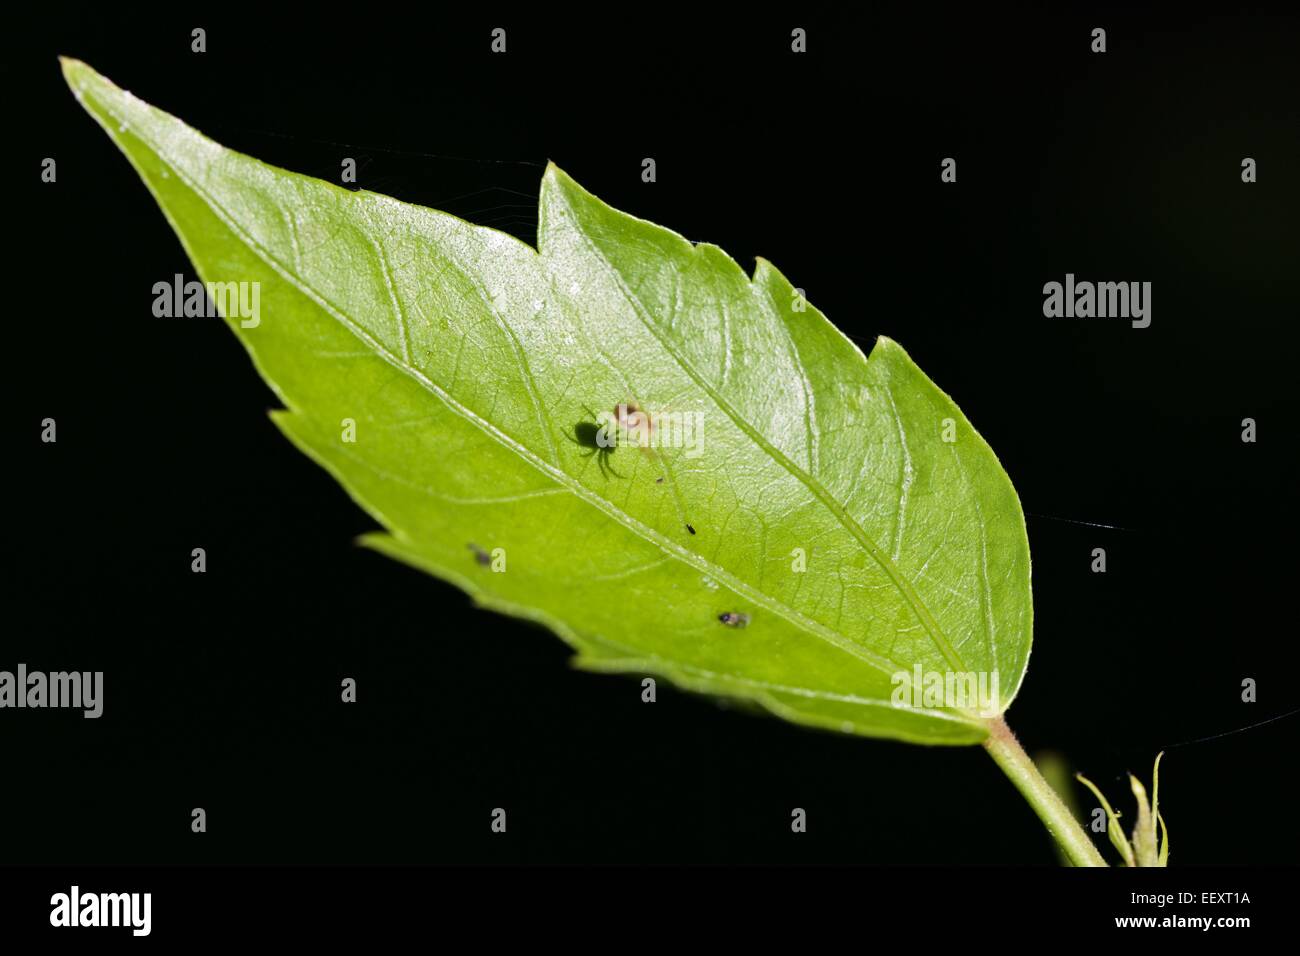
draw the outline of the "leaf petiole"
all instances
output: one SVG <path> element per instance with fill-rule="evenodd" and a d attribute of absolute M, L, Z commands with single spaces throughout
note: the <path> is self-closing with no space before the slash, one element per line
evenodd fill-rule
<path fill-rule="evenodd" d="M 989 736 L 982 744 L 1034 810 L 1073 865 L 1103 867 L 1108 865 L 1083 828 L 1073 816 L 1060 797 L 1040 773 L 1002 717 L 989 721 Z"/>

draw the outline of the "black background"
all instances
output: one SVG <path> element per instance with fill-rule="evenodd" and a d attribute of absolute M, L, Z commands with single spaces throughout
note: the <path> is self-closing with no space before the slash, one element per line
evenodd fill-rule
<path fill-rule="evenodd" d="M 422 21 L 373 9 L 296 19 L 68 14 L 15 25 L 7 37 L 9 253 L 5 436 L 10 458 L 8 607 L 0 668 L 104 670 L 106 715 L 27 710 L 2 713 L 4 860 L 23 862 L 381 861 L 1053 863 L 1053 847 L 1035 817 L 980 748 L 933 749 L 812 732 L 661 687 L 657 704 L 642 705 L 638 680 L 573 672 L 561 641 L 531 625 L 473 610 L 462 593 L 351 543 L 373 525 L 326 474 L 289 446 L 264 414 L 276 402 L 222 322 L 152 318 L 153 283 L 193 269 L 135 173 L 65 88 L 55 55 L 72 55 L 225 144 L 292 170 L 337 180 L 341 158 L 356 157 L 362 186 L 535 239 L 537 186 L 549 158 L 610 204 L 726 249 L 748 270 L 762 254 L 864 348 L 888 334 L 955 400 L 1000 456 L 1029 514 L 1037 634 L 1028 677 L 1008 719 L 1030 751 L 1052 746 L 1129 809 L 1124 778 L 1166 748 L 1161 794 L 1176 863 L 1294 863 L 1296 718 L 1182 747 L 1296 709 L 1294 379 L 1300 153 L 1296 19 L 1127 14 L 809 18 L 801 10 L 713 19 L 638 7 L 584 14 L 456 16 L 433 7 Z M 1153 324 L 1043 318 L 1041 285 L 1069 271 L 1084 279 L 1153 282 Z M 809 53 L 789 54 L 790 27 L 809 29 Z M 507 27 L 509 54 L 489 54 L 489 30 Z M 489 812 L 508 808 L 509 834 L 489 833 Z M 1089 53 L 1090 29 L 1108 28 L 1108 53 Z M 939 161 L 957 157 L 958 183 L 940 184 Z M 358 679 L 359 703 L 338 702 L 344 676 Z M 789 832 L 793 806 L 808 809 L 809 833 Z M 58 444 L 38 441 L 44 417 L 58 419 Z M 192 27 L 207 28 L 208 53 L 190 53 Z M 1257 159 L 1259 183 L 1240 182 L 1242 157 Z M 207 549 L 208 573 L 190 573 L 191 548 Z M 45 156 L 58 159 L 57 184 L 38 181 Z M 1258 680 L 1259 703 L 1240 702 L 1242 678 Z M 1107 549 L 1108 573 L 1090 573 L 1092 548 Z M 202 806 L 209 832 L 190 833 L 190 808 Z M 1256 445 L 1239 440 L 1245 416 L 1259 422 Z M 657 159 L 658 183 L 640 181 L 644 156 Z"/>

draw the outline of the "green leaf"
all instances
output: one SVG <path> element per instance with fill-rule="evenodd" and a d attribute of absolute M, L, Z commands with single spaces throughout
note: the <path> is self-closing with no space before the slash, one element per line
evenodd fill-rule
<path fill-rule="evenodd" d="M 1169 848 L 1167 827 L 1159 810 L 1159 768 L 1163 755 L 1163 751 L 1158 753 L 1154 763 L 1153 776 L 1152 813 L 1160 827 L 1159 849 L 1156 866 L 1167 866 Z"/>
<path fill-rule="evenodd" d="M 1119 818 L 1119 814 L 1114 810 L 1099 789 L 1087 778 L 1080 773 L 1076 773 L 1076 778 L 1086 786 L 1097 798 L 1101 803 L 1107 818 L 1107 832 L 1110 842 L 1120 854 L 1126 866 L 1133 867 L 1137 865 L 1134 851 L 1123 831 Z"/>
<path fill-rule="evenodd" d="M 749 278 L 722 250 L 609 208 L 551 164 L 541 182 L 538 250 L 502 233 L 374 193 L 348 191 L 229 151 L 73 60 L 63 67 L 72 91 L 137 169 L 205 282 L 260 282 L 260 320 L 254 326 L 228 307 L 225 318 L 286 408 L 273 417 L 293 443 L 327 470 L 385 529 L 364 543 L 456 585 L 485 607 L 541 622 L 572 644 L 583 668 L 663 676 L 692 690 L 749 699 L 792 722 L 932 744 L 975 744 L 1014 697 L 1024 674 L 1031 642 L 1030 560 L 1023 517 L 1014 488 L 992 452 L 956 407 L 890 339 L 879 338 L 868 360 L 763 259 Z M 582 440 L 592 416 L 633 400 L 659 424 L 676 412 L 704 416 L 700 447 L 618 448 L 600 457 Z M 973 706 L 896 707 L 892 676 L 918 667 L 926 674 L 997 673 L 999 698 L 986 714 Z M 345 419 L 355 420 L 355 442 L 343 440 Z"/>
<path fill-rule="evenodd" d="M 1130 773 L 1129 778 L 1137 809 L 1132 836 L 1132 844 L 1137 865 L 1144 867 L 1153 867 L 1158 865 L 1158 846 L 1156 817 L 1152 814 L 1145 788 L 1138 778 Z"/>

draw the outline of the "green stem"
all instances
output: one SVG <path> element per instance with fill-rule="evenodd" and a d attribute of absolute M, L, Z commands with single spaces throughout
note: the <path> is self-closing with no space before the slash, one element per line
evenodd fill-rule
<path fill-rule="evenodd" d="M 999 718 L 989 722 L 989 736 L 983 745 L 1031 806 L 1074 866 L 1107 866 L 1105 861 L 1083 828 L 1074 818 L 1060 797 L 1040 773 L 1003 719 Z"/>

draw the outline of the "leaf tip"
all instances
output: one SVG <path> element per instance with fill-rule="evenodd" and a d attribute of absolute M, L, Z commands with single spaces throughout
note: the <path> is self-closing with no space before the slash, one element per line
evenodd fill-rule
<path fill-rule="evenodd" d="M 559 185 L 569 185 L 574 182 L 570 176 L 553 160 L 548 158 L 543 176 L 543 182 L 550 182 Z"/>
<path fill-rule="evenodd" d="M 67 83 L 71 86 L 75 86 L 73 77 L 91 70 L 84 62 L 70 56 L 59 55 L 58 59 L 61 71 Z"/>
<path fill-rule="evenodd" d="M 351 543 L 356 547 L 361 548 L 365 548 L 382 552 L 384 543 L 381 539 L 386 536 L 386 532 L 374 531 L 368 531 L 354 536 Z"/>
<path fill-rule="evenodd" d="M 80 102 L 92 89 L 99 94 L 116 91 L 120 92 L 113 82 L 105 77 L 88 64 L 74 57 L 59 55 L 58 59 L 61 71 L 65 81 L 76 99 Z"/>

